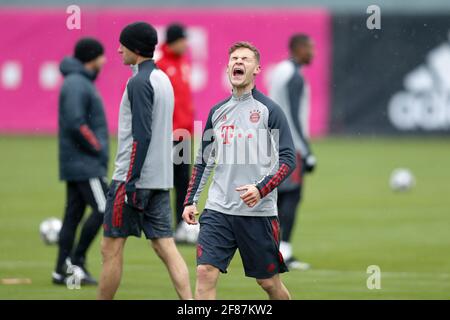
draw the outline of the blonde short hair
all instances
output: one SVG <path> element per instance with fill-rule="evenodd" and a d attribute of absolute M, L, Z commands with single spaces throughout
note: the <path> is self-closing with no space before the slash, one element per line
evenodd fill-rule
<path fill-rule="evenodd" d="M 250 50 L 254 53 L 255 57 L 259 64 L 260 60 L 260 53 L 258 49 L 253 45 L 249 42 L 244 41 L 240 41 L 233 44 L 229 49 L 229 55 L 230 55 L 235 51 L 238 49 L 245 48 L 249 49 Z"/>

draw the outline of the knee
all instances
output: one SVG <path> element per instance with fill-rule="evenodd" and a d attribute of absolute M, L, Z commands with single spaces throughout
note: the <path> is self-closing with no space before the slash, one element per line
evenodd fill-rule
<path fill-rule="evenodd" d="M 217 269 L 214 267 L 210 265 L 199 265 L 197 268 L 197 279 L 201 282 L 210 282 L 214 281 L 217 273 Z"/>
<path fill-rule="evenodd" d="M 152 248 L 155 252 L 159 258 L 164 259 L 165 255 L 165 247 L 162 242 L 158 240 L 155 240 L 151 242 L 151 246 Z"/>
<path fill-rule="evenodd" d="M 107 261 L 111 260 L 120 255 L 121 251 L 121 246 L 113 241 L 103 239 L 102 243 L 101 244 L 101 251 L 102 257 L 104 262 Z"/>
<path fill-rule="evenodd" d="M 276 289 L 277 285 L 274 279 L 258 279 L 256 280 L 258 284 L 259 285 L 260 285 L 262 289 L 266 291 L 266 292 L 270 292 Z"/>

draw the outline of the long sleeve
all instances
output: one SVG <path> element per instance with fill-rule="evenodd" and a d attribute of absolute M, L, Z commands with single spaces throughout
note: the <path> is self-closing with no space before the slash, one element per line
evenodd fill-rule
<path fill-rule="evenodd" d="M 284 181 L 292 172 L 296 168 L 295 150 L 289 126 L 286 118 L 281 108 L 277 106 L 270 109 L 268 124 L 272 139 L 278 152 L 278 162 L 274 165 L 279 167 L 274 174 L 272 170 L 257 183 L 257 187 L 262 197 L 264 197 L 268 194 Z"/>
<path fill-rule="evenodd" d="M 311 152 L 311 150 L 305 131 L 306 118 L 308 113 L 307 110 L 299 110 L 302 108 L 307 108 L 307 105 L 302 105 L 302 101 L 306 92 L 305 84 L 303 79 L 300 75 L 297 70 L 294 73 L 294 74 L 287 84 L 288 100 L 289 108 L 292 120 L 293 127 L 292 130 L 295 130 L 297 134 L 304 149 L 302 156 L 304 158 L 308 156 Z"/>
<path fill-rule="evenodd" d="M 82 85 L 75 81 L 68 80 L 65 84 L 64 93 L 61 98 L 62 100 L 60 104 L 61 107 L 60 114 L 64 121 L 66 127 L 69 131 L 72 137 L 80 146 L 84 150 L 89 153 L 97 155 L 101 152 L 102 147 L 99 141 L 87 124 L 87 112 L 86 107 L 89 97 Z"/>
<path fill-rule="evenodd" d="M 154 92 L 149 80 L 144 81 L 143 79 L 139 78 L 137 79 L 133 79 L 127 84 L 128 95 L 130 102 L 132 117 L 132 130 L 133 142 L 129 169 L 127 179 L 127 191 L 135 191 L 135 184 L 140 178 L 143 165 L 145 161 L 152 136 L 152 115 L 154 99 Z"/>
<path fill-rule="evenodd" d="M 216 154 L 214 132 L 212 124 L 212 120 L 213 108 L 208 117 L 202 136 L 202 140 L 194 166 L 188 187 L 187 194 L 185 200 L 184 205 L 190 205 L 197 202 L 204 187 L 205 186 L 210 175 L 215 166 L 215 162 Z"/>

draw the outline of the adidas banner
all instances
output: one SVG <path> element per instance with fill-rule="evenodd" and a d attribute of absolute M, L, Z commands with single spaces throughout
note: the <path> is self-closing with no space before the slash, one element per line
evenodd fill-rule
<path fill-rule="evenodd" d="M 369 30 L 366 24 L 367 16 L 338 15 L 333 18 L 333 68 L 331 132 L 339 134 L 450 134 L 450 15 L 409 16 L 405 15 L 381 15 L 380 29 Z"/>

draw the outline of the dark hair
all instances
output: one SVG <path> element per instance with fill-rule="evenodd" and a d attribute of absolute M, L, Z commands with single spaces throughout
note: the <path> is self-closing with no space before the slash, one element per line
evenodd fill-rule
<path fill-rule="evenodd" d="M 292 53 L 298 46 L 299 46 L 307 44 L 311 40 L 309 36 L 305 34 L 301 33 L 299 33 L 291 36 L 289 42 L 289 48 Z"/>
<path fill-rule="evenodd" d="M 74 57 L 83 63 L 86 63 L 96 59 L 98 57 L 104 53 L 104 49 L 101 43 L 94 38 L 86 37 L 80 39 L 76 44 L 74 50 Z"/>
<path fill-rule="evenodd" d="M 186 30 L 184 26 L 178 23 L 171 23 L 173 24 L 169 25 L 166 31 L 166 44 L 170 44 L 178 40 L 179 39 L 186 38 Z"/>
<path fill-rule="evenodd" d="M 258 49 L 253 45 L 249 42 L 244 41 L 240 41 L 233 44 L 229 49 L 229 55 L 230 55 L 235 51 L 238 49 L 242 48 L 246 48 L 250 50 L 254 53 L 255 56 L 257 61 L 260 62 L 260 54 Z"/>

